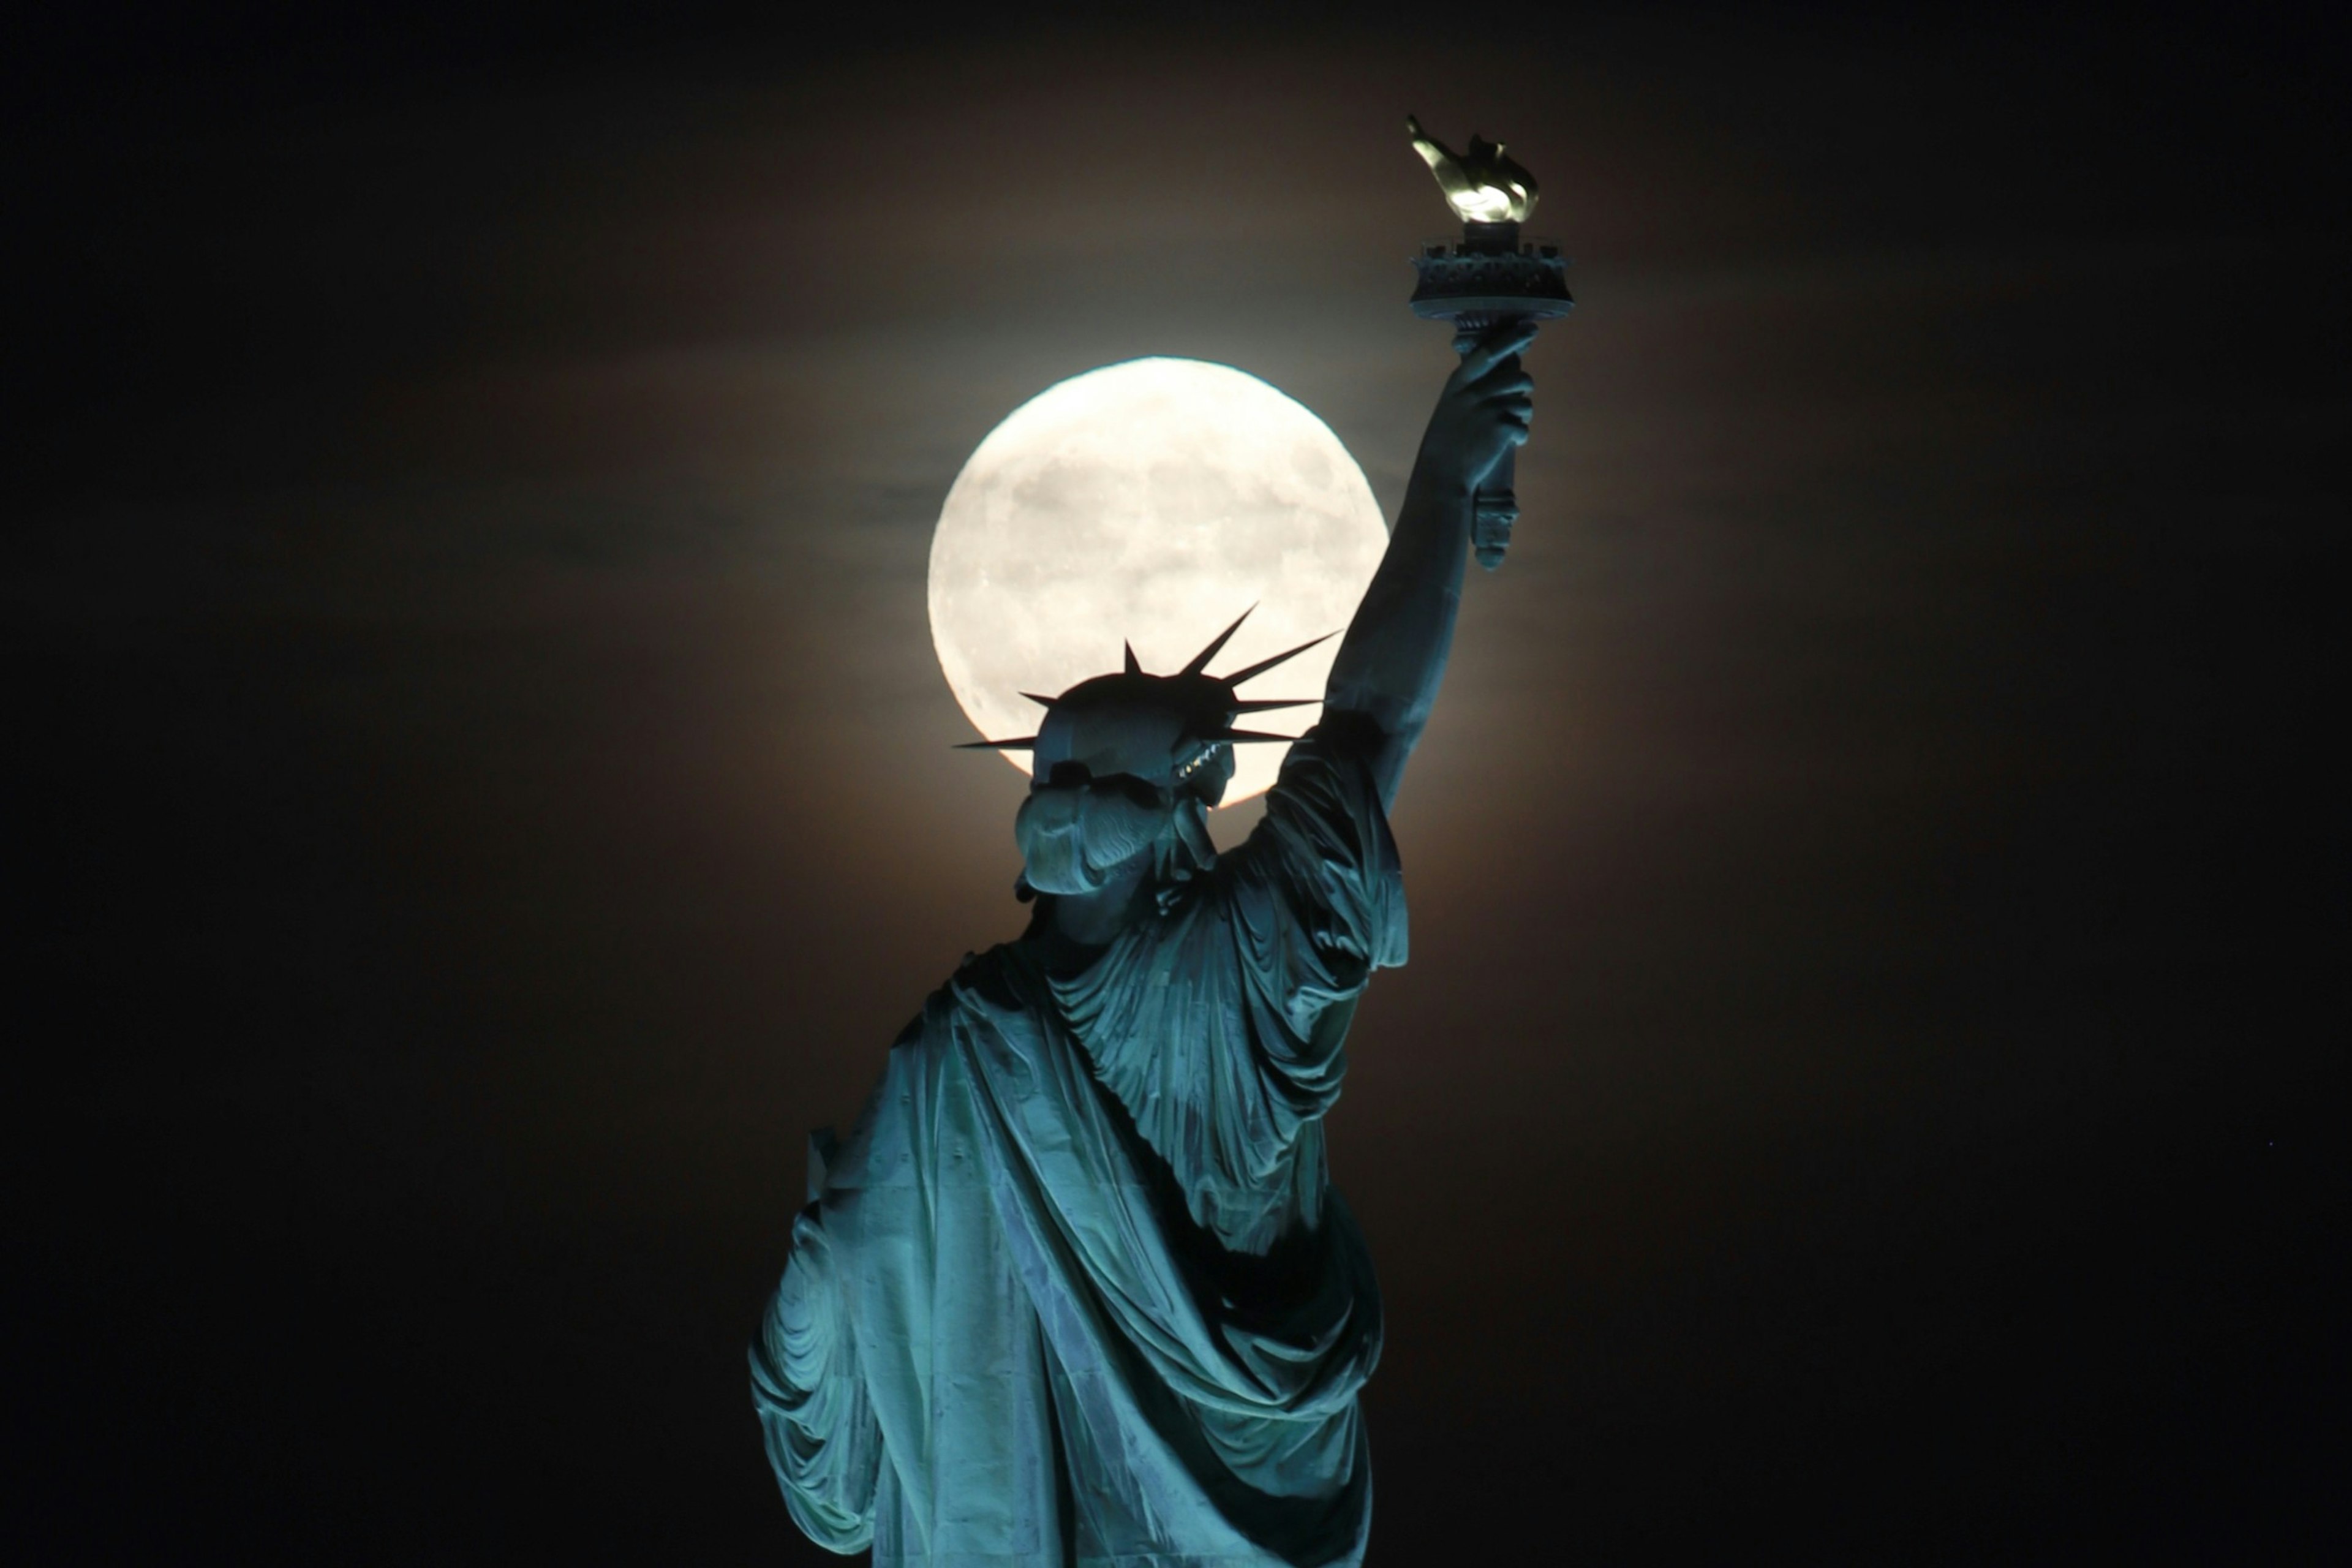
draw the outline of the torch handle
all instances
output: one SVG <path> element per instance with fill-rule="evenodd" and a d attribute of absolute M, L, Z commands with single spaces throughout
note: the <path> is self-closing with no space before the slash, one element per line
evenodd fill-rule
<path fill-rule="evenodd" d="M 1473 497 L 1473 551 L 1480 567 L 1490 572 L 1499 568 L 1505 558 L 1519 510 L 1515 493 L 1516 447 L 1506 447 L 1491 469 L 1478 486 Z M 1481 330 L 1487 331 L 1514 326 L 1525 321 L 1523 317 L 1497 317 Z M 1475 347 L 1476 339 L 1466 334 L 1461 340 L 1465 357 Z"/>
<path fill-rule="evenodd" d="M 1474 496 L 1473 550 L 1480 567 L 1490 572 L 1501 566 L 1519 512 L 1515 492 L 1515 447 L 1507 447 Z"/>

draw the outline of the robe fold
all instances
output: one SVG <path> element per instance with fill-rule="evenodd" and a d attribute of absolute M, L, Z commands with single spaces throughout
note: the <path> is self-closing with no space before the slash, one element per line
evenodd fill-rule
<path fill-rule="evenodd" d="M 1371 1480 L 1357 1396 L 1381 1343 L 1379 1294 L 1360 1235 L 1328 1182 L 1320 1121 L 1339 1094 L 1347 1024 L 1371 970 L 1405 960 L 1405 910 L 1395 849 L 1370 773 L 1347 749 L 1315 733 L 1294 745 L 1255 832 L 1075 973 L 1050 973 L 1030 943 L 1005 944 L 969 961 L 894 1045 L 881 1083 L 793 1226 L 793 1251 L 751 1353 L 755 1403 L 792 1516 L 813 1539 L 839 1552 L 871 1547 L 877 1568 L 1081 1564 L 1139 1568 L 1315 1568 L 1360 1561 L 1369 1524 Z"/>

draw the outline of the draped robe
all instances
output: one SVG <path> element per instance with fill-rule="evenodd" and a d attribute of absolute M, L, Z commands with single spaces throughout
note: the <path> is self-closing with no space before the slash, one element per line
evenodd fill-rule
<path fill-rule="evenodd" d="M 1312 734 L 1294 746 L 1250 839 L 1130 926 L 1076 973 L 1049 972 L 1035 944 L 1016 942 L 969 960 L 893 1046 L 882 1080 L 845 1143 L 812 1151 L 812 1200 L 793 1225 L 793 1251 L 751 1353 L 756 1409 L 793 1518 L 818 1542 L 843 1553 L 871 1546 L 877 1568 L 1099 1564 L 1129 1568 L 1312 1568 L 1359 1562 L 1369 1526 L 1371 1478 L 1357 1397 L 1381 1347 L 1380 1300 L 1361 1237 L 1328 1182 L 1320 1119 L 1338 1098 L 1353 1005 L 1374 968 L 1404 962 L 1405 912 L 1394 846 L 1369 771 L 1342 747 Z"/>

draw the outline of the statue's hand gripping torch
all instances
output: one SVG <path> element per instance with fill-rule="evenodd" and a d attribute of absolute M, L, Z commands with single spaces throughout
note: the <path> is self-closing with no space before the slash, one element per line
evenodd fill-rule
<path fill-rule="evenodd" d="M 1452 322 L 1463 353 L 1498 325 L 1537 322 L 1565 316 L 1575 303 L 1564 282 L 1565 263 L 1556 244 L 1522 245 L 1518 227 L 1532 212 L 1538 194 L 1532 175 L 1495 143 L 1474 134 L 1466 154 L 1457 155 L 1423 132 L 1416 119 L 1408 115 L 1407 128 L 1414 147 L 1430 168 L 1465 228 L 1460 245 L 1430 241 L 1413 259 L 1420 281 L 1410 305 L 1417 316 Z M 1481 566 L 1491 571 L 1502 563 L 1518 511 L 1515 490 L 1515 452 L 1508 447 L 1475 494 L 1474 550 Z"/>

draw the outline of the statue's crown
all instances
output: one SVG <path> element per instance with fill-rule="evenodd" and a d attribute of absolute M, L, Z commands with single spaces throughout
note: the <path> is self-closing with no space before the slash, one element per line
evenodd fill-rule
<path fill-rule="evenodd" d="M 1043 783 L 1075 766 L 1090 778 L 1129 776 L 1217 804 L 1233 774 L 1233 744 L 1290 742 L 1297 737 L 1234 728 L 1236 720 L 1246 714 L 1308 705 L 1318 700 L 1253 700 L 1238 698 L 1235 688 L 1337 635 L 1330 633 L 1222 677 L 1204 670 L 1252 612 L 1245 611 L 1177 673 L 1162 676 L 1144 672 L 1130 645 L 1125 647 L 1123 669 L 1083 680 L 1054 697 L 1023 693 L 1047 710 L 1034 735 L 971 742 L 962 749 L 1031 751 L 1034 778 Z"/>

